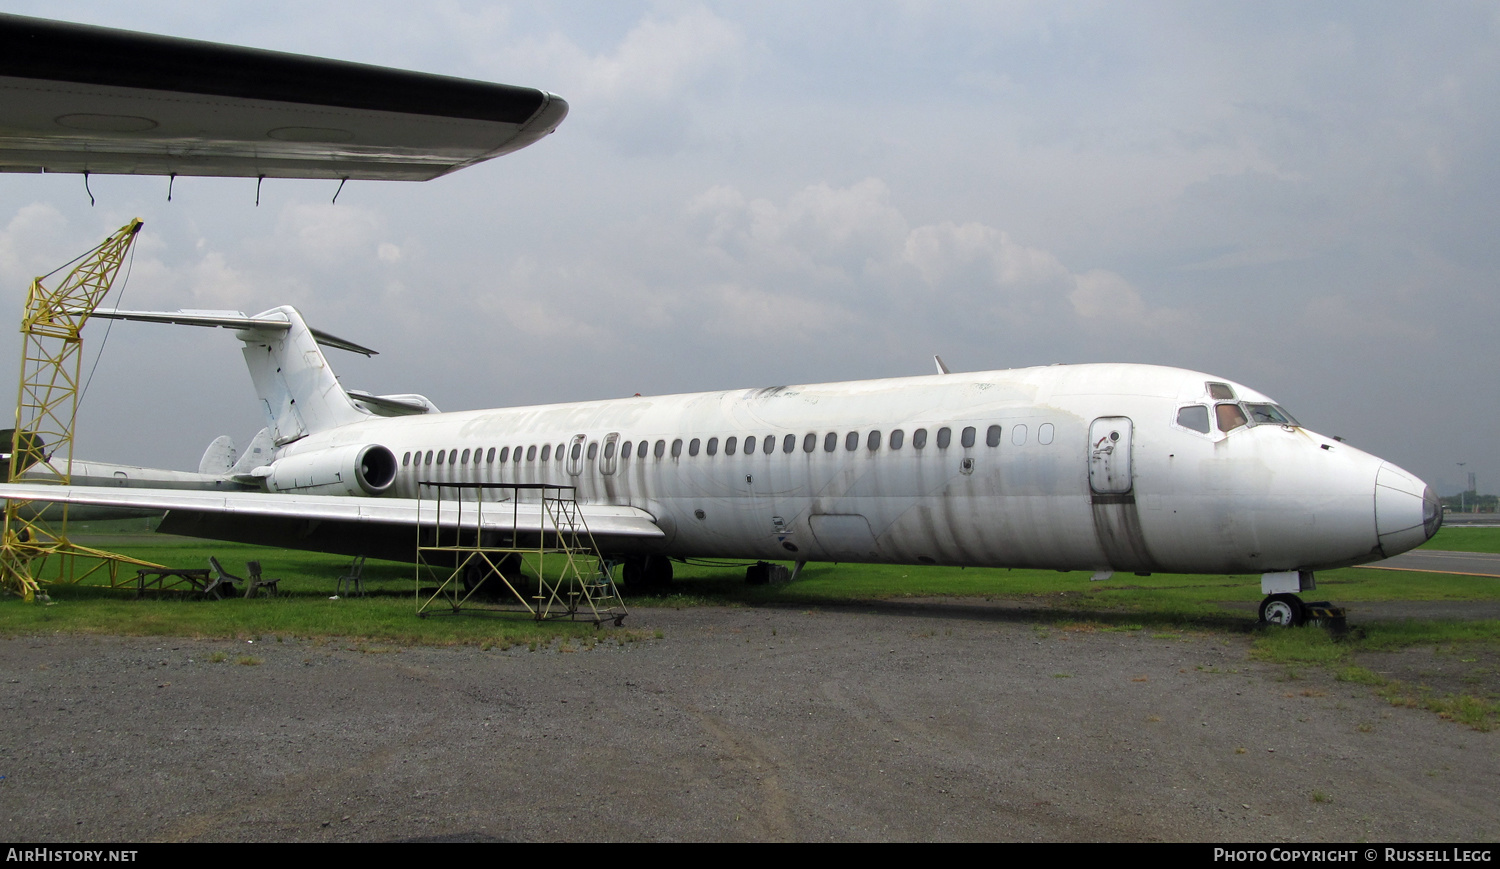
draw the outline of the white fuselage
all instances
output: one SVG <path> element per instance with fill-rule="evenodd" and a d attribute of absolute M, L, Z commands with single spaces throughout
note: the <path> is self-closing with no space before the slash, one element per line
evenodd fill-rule
<path fill-rule="evenodd" d="M 400 463 L 390 496 L 417 498 L 420 482 L 548 483 L 575 486 L 581 504 L 629 505 L 649 512 L 666 537 L 637 548 L 677 556 L 1178 572 L 1256 572 L 1321 569 L 1383 558 L 1420 544 L 1433 532 L 1435 500 L 1424 483 L 1389 463 L 1294 424 L 1233 425 L 1233 409 L 1271 400 L 1245 387 L 1192 371 L 1134 364 L 1092 364 L 784 387 L 370 419 L 309 434 L 282 447 L 277 460 L 366 444 L 386 446 Z"/>

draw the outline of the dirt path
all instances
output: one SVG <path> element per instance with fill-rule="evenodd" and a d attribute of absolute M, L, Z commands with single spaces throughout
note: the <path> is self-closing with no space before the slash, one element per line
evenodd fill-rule
<path fill-rule="evenodd" d="M 1500 837 L 1500 733 L 1478 733 L 1419 710 L 1392 708 L 1361 687 L 1309 671 L 1289 682 L 1284 668 L 1248 662 L 1246 635 L 1159 635 L 1045 628 L 1003 603 L 945 602 L 828 609 L 641 609 L 631 617 L 636 626 L 661 629 L 664 639 L 578 651 L 445 649 L 353 650 L 342 644 L 77 638 L 0 639 L 6 730 L 0 752 L 0 835 L 13 841 L 195 840 L 880 839 L 1300 841 L 1397 840 L 1492 841 Z"/>

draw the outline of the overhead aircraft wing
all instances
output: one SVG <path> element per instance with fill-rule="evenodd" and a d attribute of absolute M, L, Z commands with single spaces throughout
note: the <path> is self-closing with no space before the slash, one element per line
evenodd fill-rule
<path fill-rule="evenodd" d="M 161 532 L 411 561 L 419 527 L 432 528 L 440 521 L 445 528 L 457 527 L 461 519 L 453 501 L 445 501 L 440 516 L 436 500 L 207 491 L 15 484 L 0 484 L 0 498 L 149 511 L 169 511 L 160 528 Z M 628 506 L 579 505 L 591 535 L 602 543 L 625 541 L 652 542 L 666 537 L 648 512 Z M 483 518 L 485 530 L 506 533 L 513 529 L 524 537 L 554 530 L 537 503 L 485 502 Z M 463 526 L 472 528 L 474 503 L 464 503 Z"/>
<path fill-rule="evenodd" d="M 552 132 L 568 113 L 565 100 L 540 90 L 228 45 L 0 14 L 0 171 L 425 181 L 524 147 Z"/>

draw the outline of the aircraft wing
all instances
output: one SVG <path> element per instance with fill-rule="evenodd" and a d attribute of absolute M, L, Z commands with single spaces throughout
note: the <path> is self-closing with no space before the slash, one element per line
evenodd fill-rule
<path fill-rule="evenodd" d="M 566 101 L 540 90 L 234 46 L 0 14 L 0 171 L 387 180 L 426 180 L 523 148 L 553 131 L 568 113 Z"/>
<path fill-rule="evenodd" d="M 445 501 L 440 517 L 434 500 L 208 491 L 15 484 L 0 484 L 0 498 L 151 511 L 168 511 L 161 532 L 395 559 L 408 561 L 414 549 L 418 526 L 430 528 L 439 520 L 449 529 L 460 524 L 454 501 Z M 628 506 L 579 505 L 591 535 L 600 542 L 652 542 L 666 537 L 649 512 Z M 482 526 L 488 531 L 508 532 L 513 528 L 523 536 L 553 529 L 538 503 L 485 502 Z M 463 525 L 472 528 L 475 504 L 464 503 Z"/>

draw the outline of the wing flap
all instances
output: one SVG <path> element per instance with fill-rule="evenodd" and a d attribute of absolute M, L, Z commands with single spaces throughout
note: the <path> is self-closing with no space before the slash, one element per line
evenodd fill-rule
<path fill-rule="evenodd" d="M 400 498 L 362 498 L 321 495 L 293 495 L 261 493 L 8 484 L 0 485 L 0 498 L 155 511 L 178 511 L 219 516 L 236 516 L 307 522 L 326 522 L 384 527 L 430 525 L 440 520 L 444 527 L 473 524 L 476 504 L 464 503 L 462 516 L 451 501 L 444 504 L 440 516 L 437 501 Z M 628 506 L 581 505 L 579 510 L 594 537 L 659 539 L 665 536 L 649 512 Z M 487 502 L 483 507 L 484 529 L 530 533 L 553 529 L 538 503 Z"/>

